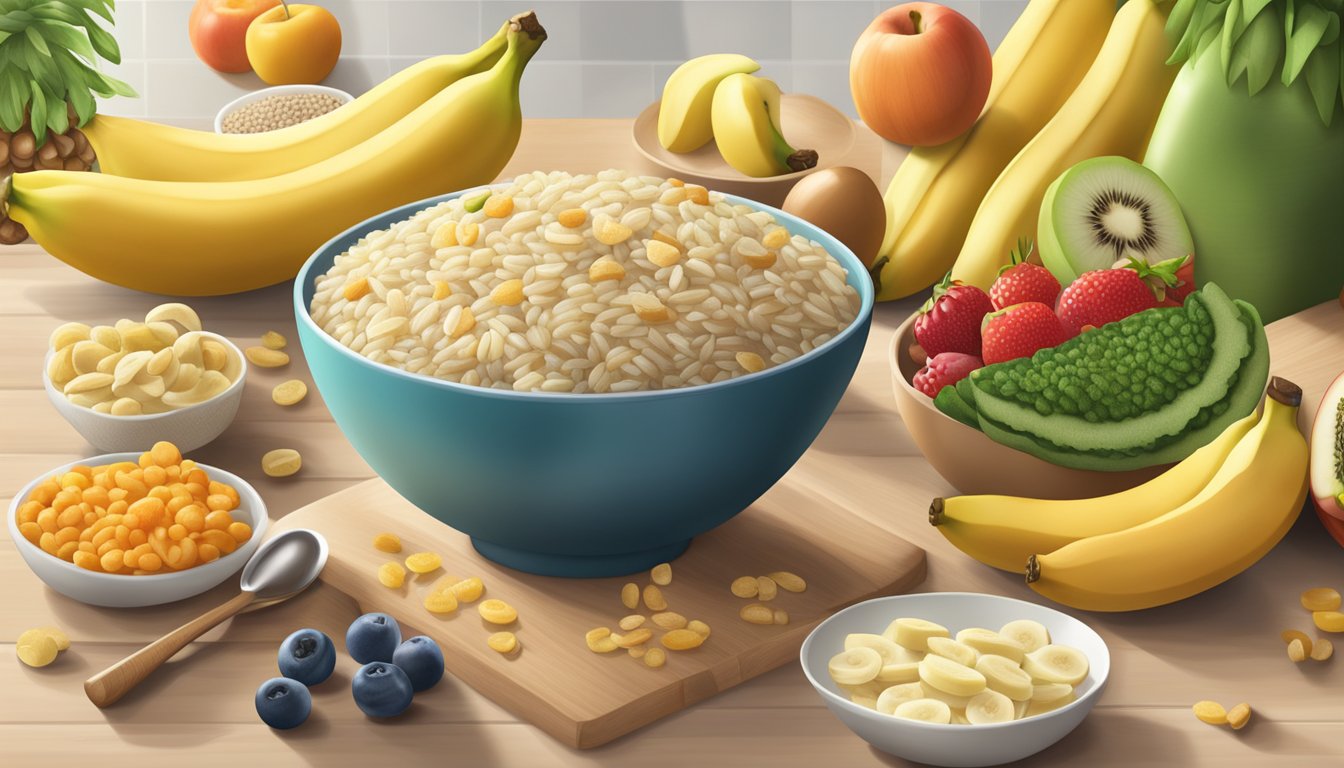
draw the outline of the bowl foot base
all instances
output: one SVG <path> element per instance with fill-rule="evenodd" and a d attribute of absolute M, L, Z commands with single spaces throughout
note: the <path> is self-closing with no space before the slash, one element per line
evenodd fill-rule
<path fill-rule="evenodd" d="M 494 544 L 473 537 L 471 541 L 475 549 L 482 555 L 492 561 L 514 569 L 538 575 L 577 578 L 595 578 L 627 575 L 644 570 L 663 562 L 669 562 L 682 554 L 690 545 L 690 540 L 683 541 L 657 548 L 635 552 L 606 555 L 582 556 L 568 556 L 515 549 Z"/>

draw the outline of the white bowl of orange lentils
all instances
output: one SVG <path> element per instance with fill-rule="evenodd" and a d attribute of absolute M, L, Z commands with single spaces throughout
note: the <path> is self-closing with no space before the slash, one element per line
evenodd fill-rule
<path fill-rule="evenodd" d="M 111 453 L 60 466 L 32 480 L 11 501 L 8 519 L 9 534 L 27 565 L 51 588 L 80 602 L 109 607 L 139 607 L 181 600 L 209 590 L 239 571 L 259 546 L 269 521 L 264 503 L 252 485 L 229 472 L 184 458 L 172 443 L 160 442 L 144 453 Z"/>

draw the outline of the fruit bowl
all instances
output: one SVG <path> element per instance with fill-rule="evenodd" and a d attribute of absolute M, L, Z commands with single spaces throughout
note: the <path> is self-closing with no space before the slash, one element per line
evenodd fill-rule
<path fill-rule="evenodd" d="M 938 410 L 932 399 L 914 388 L 910 382 L 919 368 L 908 354 L 914 340 L 915 313 L 898 328 L 889 351 L 889 362 L 898 410 L 915 443 L 935 470 L 961 494 L 996 494 L 1055 499 L 1088 498 L 1125 490 L 1157 476 L 1170 465 L 1163 465 L 1122 472 L 1091 471 L 1059 466 L 996 442 L 978 430 L 969 427 Z"/>
<path fill-rule="evenodd" d="M 849 118 L 821 99 L 806 94 L 784 94 L 780 100 L 781 119 L 787 138 L 795 147 L 813 149 L 819 153 L 816 168 L 772 177 L 755 178 L 742 174 L 727 164 L 713 142 L 690 153 L 678 154 L 664 149 L 658 140 L 657 129 L 660 102 L 653 103 L 635 119 L 632 130 L 634 144 L 649 166 L 648 171 L 658 176 L 670 176 L 701 185 L 713 190 L 737 195 L 778 207 L 799 179 L 819 169 L 843 164 L 853 147 L 856 134 L 854 124 Z"/>
<path fill-rule="evenodd" d="M 218 111 L 213 124 L 214 132 L 224 134 L 223 126 L 224 120 L 234 112 L 248 105 L 272 96 L 306 94 L 318 94 L 330 96 L 338 100 L 344 105 L 355 99 L 349 92 L 329 86 L 305 84 L 288 84 L 262 88 L 245 94 L 229 102 Z"/>
<path fill-rule="evenodd" d="M 182 600 L 212 589 L 240 570 L 261 544 L 269 522 L 266 506 L 257 491 L 242 478 L 218 468 L 197 463 L 213 479 L 231 485 L 239 494 L 240 504 L 231 513 L 236 520 L 248 523 L 252 528 L 252 536 L 232 552 L 206 564 L 184 570 L 137 576 L 104 573 L 87 570 L 45 552 L 22 535 L 17 524 L 18 509 L 37 485 L 52 475 L 66 472 L 77 465 L 99 465 L 125 461 L 136 462 L 140 452 L 106 454 L 68 463 L 40 475 L 25 485 L 12 499 L 8 513 L 8 533 L 20 555 L 34 573 L 52 589 L 77 601 L 92 605 L 121 608 L 150 606 Z"/>
<path fill-rule="evenodd" d="M 678 556 L 695 536 L 716 527 L 746 508 L 783 476 L 810 445 L 832 413 L 854 373 L 869 330 L 874 297 L 871 280 L 855 255 L 832 236 L 793 216 L 742 198 L 725 198 L 772 214 L 786 229 L 818 242 L 840 262 L 862 301 L 856 320 L 827 342 L 786 363 L 750 375 L 690 388 L 603 394 L 519 392 L 477 387 L 425 376 L 373 362 L 338 342 L 315 323 L 309 312 L 317 278 L 328 271 L 336 257 L 368 233 L 404 219 L 425 208 L 479 190 L 468 190 L 396 208 L 345 231 L 320 248 L 300 270 L 293 289 L 298 334 L 315 382 L 339 427 L 362 457 L 397 492 L 430 515 L 471 536 L 476 549 L 490 559 L 524 571 L 556 576 L 591 577 L 632 573 Z"/>
<path fill-rule="evenodd" d="M 877 749 L 914 762 L 940 766 L 986 766 L 1012 762 L 1042 751 L 1067 735 L 1090 713 L 1107 685 L 1111 659 L 1105 642 L 1095 631 L 1077 619 L 1050 608 L 1010 598 L 977 593 L 927 593 L 878 598 L 850 606 L 827 619 L 809 634 L 799 654 L 805 675 L 827 706 L 846 726 Z M 954 630 L 972 627 L 998 627 L 1017 619 L 1030 619 L 1045 625 L 1053 642 L 1077 648 L 1087 656 L 1090 670 L 1086 678 L 1075 687 L 1077 699 L 1057 709 L 1022 720 L 986 725 L 942 725 L 899 719 L 853 703 L 828 674 L 828 660 L 843 648 L 848 633 L 877 633 L 898 617 L 914 617 L 936 622 Z"/>

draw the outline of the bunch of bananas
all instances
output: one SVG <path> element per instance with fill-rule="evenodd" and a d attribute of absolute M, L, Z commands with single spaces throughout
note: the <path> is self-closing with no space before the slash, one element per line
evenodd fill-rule
<path fill-rule="evenodd" d="M 1307 494 L 1308 446 L 1296 424 L 1301 388 L 1277 376 L 1270 380 L 1263 415 L 1253 414 L 1229 426 L 1218 438 L 1156 478 L 1132 489 L 1103 497 L 1080 500 L 1046 500 L 987 495 L 934 499 L 929 512 L 930 522 L 961 551 L 993 567 L 1025 574 L 1032 590 L 1075 609 L 1130 612 L 1188 598 L 1232 578 L 1265 556 L 1293 526 Z"/>
<path fill-rule="evenodd" d="M 1172 46 L 1163 32 L 1171 0 L 1129 0 L 1117 14 L 1113 0 L 1032 0 L 994 55 L 994 74 L 988 101 L 977 123 L 965 135 L 940 146 L 915 148 L 899 167 L 885 195 L 888 210 L 886 234 L 874 268 L 879 300 L 898 299 L 925 289 L 951 269 L 953 278 L 988 289 L 1017 242 L 1036 239 L 1036 224 L 1042 198 L 1049 184 L 1074 163 L 1095 156 L 1118 155 L 1140 160 L 1177 69 L 1166 65 Z"/>
<path fill-rule="evenodd" d="M 511 158 L 521 133 L 519 82 L 525 66 L 547 37 L 533 13 L 513 16 L 495 36 L 471 53 L 430 58 L 399 73 L 348 105 L 309 122 L 262 134 L 221 135 L 99 115 L 86 128 L 103 173 L 40 171 L 10 177 L 0 189 L 0 211 L 22 224 L 50 254 L 105 282 L 154 293 L 200 296 L 238 293 L 289 280 L 317 247 L 344 229 L 385 210 L 423 198 L 491 182 Z"/>

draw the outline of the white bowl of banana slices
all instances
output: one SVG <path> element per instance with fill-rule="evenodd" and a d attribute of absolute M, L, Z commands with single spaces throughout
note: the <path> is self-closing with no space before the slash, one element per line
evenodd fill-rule
<path fill-rule="evenodd" d="M 827 706 L 848 727 L 875 748 L 914 762 L 953 767 L 998 765 L 1031 756 L 1063 738 L 1087 716 L 1104 690 L 1110 670 L 1110 654 L 1103 639 L 1083 622 L 1051 608 L 1006 597 L 971 593 L 927 593 L 878 598 L 846 608 L 820 624 L 804 642 L 800 655 L 804 672 Z"/>

